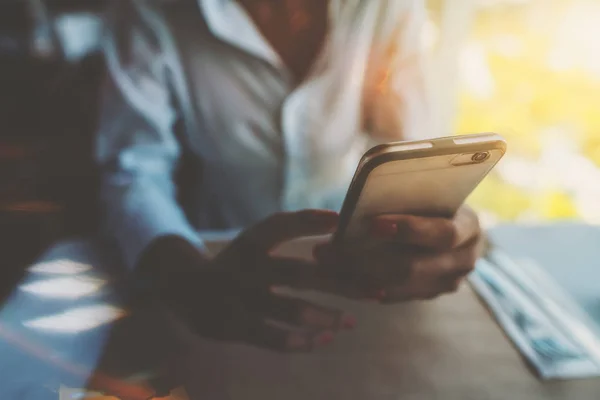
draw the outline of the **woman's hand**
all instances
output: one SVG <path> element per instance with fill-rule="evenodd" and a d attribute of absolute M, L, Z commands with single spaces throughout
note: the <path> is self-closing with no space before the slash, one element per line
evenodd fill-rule
<path fill-rule="evenodd" d="M 276 287 L 313 288 L 321 287 L 318 264 L 291 258 L 275 257 L 270 253 L 278 244 L 298 237 L 327 234 L 335 229 L 338 218 L 337 213 L 308 210 L 294 213 L 282 213 L 274 215 L 245 231 L 213 260 L 203 260 L 196 249 L 179 250 L 174 258 L 168 274 L 162 274 L 165 288 L 163 298 L 188 325 L 194 331 L 202 336 L 219 340 L 236 341 L 280 351 L 308 351 L 316 346 L 328 344 L 340 329 L 351 328 L 354 324 L 353 319 L 338 310 L 330 309 L 299 299 L 277 294 Z M 169 260 L 162 254 L 162 271 L 170 268 L 164 264 Z"/>
<path fill-rule="evenodd" d="M 481 231 L 476 214 L 469 207 L 461 207 L 454 219 L 421 217 L 406 215 L 389 215 L 376 217 L 372 221 L 372 235 L 382 239 L 382 244 L 368 250 L 347 248 L 343 249 L 337 248 L 330 244 L 320 246 L 315 249 L 315 257 L 328 269 L 334 271 L 337 276 L 344 278 L 349 285 L 362 287 L 365 295 L 383 303 L 391 303 L 416 299 L 430 299 L 445 293 L 456 291 L 463 280 L 473 269 L 483 247 Z"/>
<path fill-rule="evenodd" d="M 315 347 L 329 343 L 341 329 L 354 327 L 355 320 L 339 311 L 280 294 L 279 287 L 315 290 L 358 300 L 374 300 L 383 303 L 432 298 L 445 293 L 455 291 L 462 280 L 473 269 L 482 247 L 481 232 L 476 215 L 469 208 L 462 208 L 453 220 L 400 215 L 380 216 L 372 220 L 372 234 L 382 239 L 381 246 L 367 250 L 340 248 L 328 243 L 315 248 L 316 262 L 275 256 L 272 251 L 281 243 L 301 237 L 323 235 L 334 231 L 338 221 L 337 213 L 314 210 L 276 214 L 245 231 L 213 260 L 207 260 L 190 244 L 175 237 L 176 246 L 167 246 L 171 251 L 161 251 L 161 245 L 155 246 L 145 256 L 145 268 L 153 276 L 162 299 L 199 335 L 219 340 L 235 341 L 280 351 L 309 351 Z"/>

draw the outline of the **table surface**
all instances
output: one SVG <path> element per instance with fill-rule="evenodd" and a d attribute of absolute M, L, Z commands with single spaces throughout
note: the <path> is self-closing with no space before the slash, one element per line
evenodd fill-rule
<path fill-rule="evenodd" d="M 133 382 L 138 371 L 165 373 L 185 386 L 191 399 L 290 399 L 364 400 L 429 399 L 485 400 L 501 399 L 593 399 L 600 390 L 600 380 L 585 380 L 542 382 L 537 379 L 467 285 L 457 293 L 432 301 L 382 307 L 357 303 L 313 294 L 305 295 L 324 303 L 345 308 L 356 316 L 359 323 L 354 332 L 342 334 L 330 347 L 309 355 L 281 355 L 244 346 L 209 342 L 193 336 L 162 309 L 150 307 L 133 311 L 129 308 L 128 315 L 110 323 L 90 322 L 90 326 L 77 328 L 65 312 L 76 308 L 109 305 L 126 310 L 126 300 L 121 295 L 120 267 L 108 246 L 93 240 L 62 242 L 50 250 L 34 267 L 0 311 L 0 398 L 41 400 L 59 398 L 48 389 L 61 383 L 74 388 L 95 385 L 118 384 L 117 378 L 130 378 L 123 390 L 134 390 L 148 385 Z M 549 226 L 542 228 L 505 228 L 498 230 L 497 241 L 509 246 L 515 245 L 515 238 L 527 238 L 539 252 L 541 239 L 561 238 L 566 229 L 582 232 L 591 228 L 582 226 L 558 227 Z M 73 289 L 63 279 L 84 276 L 106 281 L 100 289 L 78 298 L 54 298 L 43 295 L 44 286 L 31 286 L 36 282 L 52 282 L 64 294 Z M 64 316 L 58 325 L 73 332 L 53 332 L 44 327 L 44 317 L 60 315 Z M 58 263 L 82 269 L 63 275 L 40 270 Z M 47 387 L 45 397 L 41 396 L 40 381 Z M 101 376 L 90 379 L 94 371 L 101 371 Z M 567 252 L 571 243 L 561 243 Z M 138 376 L 137 381 L 145 381 L 145 376 Z M 531 229 L 536 229 L 537 235 L 531 235 Z"/>

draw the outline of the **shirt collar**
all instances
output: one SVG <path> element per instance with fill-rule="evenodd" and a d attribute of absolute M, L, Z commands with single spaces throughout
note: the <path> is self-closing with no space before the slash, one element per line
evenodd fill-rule
<path fill-rule="evenodd" d="M 238 2 L 234 0 L 198 0 L 199 4 L 204 16 L 209 29 L 216 37 L 230 44 L 243 49 L 263 59 L 280 68 L 285 68 L 283 61 L 259 31 L 248 14 Z"/>

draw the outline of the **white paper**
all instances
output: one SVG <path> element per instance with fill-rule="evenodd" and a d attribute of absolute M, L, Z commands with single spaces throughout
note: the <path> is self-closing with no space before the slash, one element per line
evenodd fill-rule
<path fill-rule="evenodd" d="M 559 290 L 557 285 L 550 285 L 549 277 L 542 279 L 539 275 L 541 271 L 537 271 L 533 280 L 524 267 L 516 268 L 505 255 L 498 257 L 498 253 L 495 257 L 490 257 L 494 262 L 483 259 L 469 279 L 475 290 L 486 303 L 499 324 L 542 379 L 568 379 L 600 376 L 600 364 L 598 340 L 593 330 L 583 318 L 583 313 L 576 311 L 574 302 L 565 302 L 565 295 Z"/>

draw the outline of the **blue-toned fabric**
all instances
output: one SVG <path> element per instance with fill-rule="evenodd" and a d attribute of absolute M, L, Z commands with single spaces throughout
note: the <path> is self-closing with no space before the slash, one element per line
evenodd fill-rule
<path fill-rule="evenodd" d="M 103 173 L 102 195 L 107 233 L 116 239 L 124 253 L 127 265 L 133 266 L 141 251 L 154 239 L 163 235 L 179 235 L 202 247 L 197 231 L 243 228 L 277 211 L 310 208 L 339 209 L 356 166 L 363 152 L 377 140 L 422 137 L 428 135 L 419 35 L 425 16 L 423 0 L 330 0 L 330 36 L 309 77 L 299 84 L 292 79 L 292 75 L 240 6 L 234 0 L 199 0 L 166 9 L 146 9 L 149 14 L 165 22 L 172 45 L 166 48 L 160 36 L 166 33 L 148 25 L 143 18 L 122 13 L 108 31 L 104 46 L 109 70 L 95 155 Z M 196 180 L 186 182 L 186 190 L 195 194 L 196 200 L 181 205 L 175 178 L 185 150 L 186 157 L 195 159 Z M 193 113 L 194 124 L 182 136 L 174 127 L 179 118 L 188 119 Z M 173 89 L 173 79 L 188 91 L 185 99 Z M 371 135 L 363 133 L 367 117 Z M 179 97 L 180 107 L 174 107 L 173 99 Z M 180 102 L 187 106 L 187 118 Z"/>

